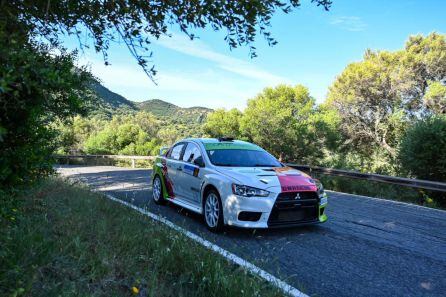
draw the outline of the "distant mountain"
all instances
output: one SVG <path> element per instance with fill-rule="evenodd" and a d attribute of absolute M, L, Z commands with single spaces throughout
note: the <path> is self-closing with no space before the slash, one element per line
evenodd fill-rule
<path fill-rule="evenodd" d="M 109 118 L 116 114 L 130 113 L 137 110 L 135 103 L 116 93 L 111 91 L 107 88 L 103 86 L 100 82 L 94 81 L 91 86 L 91 89 L 95 92 L 96 96 L 95 100 L 89 107 L 89 115 L 99 115 L 104 117 Z"/>
<path fill-rule="evenodd" d="M 96 81 L 92 84 L 92 88 L 95 92 L 97 96 L 97 101 L 90 109 L 90 114 L 100 114 L 109 117 L 113 116 L 115 114 L 130 113 L 140 110 L 149 112 L 158 117 L 163 117 L 178 123 L 201 123 L 208 113 L 212 112 L 214 110 L 203 107 L 197 107 L 183 108 L 171 103 L 158 99 L 153 99 L 141 102 L 134 102 L 127 99 L 121 95 L 111 91 L 98 82 Z"/>
<path fill-rule="evenodd" d="M 127 108 L 136 110 L 136 108 L 135 103 L 116 93 L 111 91 L 107 88 L 98 82 L 94 82 L 96 83 L 93 83 L 92 88 L 100 98 L 102 98 L 105 104 L 115 109 L 122 108 Z"/>
<path fill-rule="evenodd" d="M 164 101 L 159 99 L 153 99 L 145 101 L 138 103 L 136 103 L 138 108 L 145 111 L 150 112 L 156 116 L 175 118 L 184 123 L 192 121 L 197 122 L 201 122 L 205 118 L 207 114 L 214 110 L 208 108 L 202 107 L 195 107 L 183 108 L 173 104 Z"/>
<path fill-rule="evenodd" d="M 147 111 L 157 116 L 173 116 L 178 111 L 179 107 L 171 103 L 158 99 L 153 99 L 149 100 L 137 103 L 138 108 L 141 110 Z"/>

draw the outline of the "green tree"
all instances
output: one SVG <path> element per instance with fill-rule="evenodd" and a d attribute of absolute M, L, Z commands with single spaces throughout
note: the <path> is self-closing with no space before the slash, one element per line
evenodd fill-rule
<path fill-rule="evenodd" d="M 148 76 L 152 78 L 156 72 L 153 65 L 148 65 L 152 58 L 150 50 L 152 41 L 163 36 L 170 36 L 168 29 L 172 24 L 176 24 L 182 32 L 192 39 L 196 38 L 191 29 L 210 27 L 215 30 L 222 30 L 226 32 L 225 40 L 231 48 L 246 45 L 250 47 L 252 56 L 256 56 L 253 44 L 257 35 L 262 35 L 270 46 L 276 43 L 269 30 L 271 17 L 277 9 L 287 13 L 300 5 L 300 0 L 295 0 L 217 1 L 149 1 L 145 0 L 115 1 L 89 1 L 67 0 L 59 1 L 37 0 L 12 0 L 0 2 L 1 19 L 6 25 L 6 32 L 21 32 L 25 36 L 37 38 L 44 38 L 52 45 L 60 45 L 62 35 L 74 35 L 78 37 L 80 47 L 93 45 L 97 52 L 101 52 L 108 64 L 107 54 L 110 43 L 120 40 L 124 43 Z M 311 0 L 327 10 L 331 4 L 331 0 Z M 85 42 L 85 34 L 90 38 Z"/>
<path fill-rule="evenodd" d="M 117 140 L 116 129 L 111 125 L 107 125 L 104 129 L 90 135 L 84 144 L 84 151 L 89 154 L 115 154 L 119 151 L 120 147 L 118 145 Z"/>
<path fill-rule="evenodd" d="M 394 79 L 394 71 L 399 59 L 400 53 L 376 52 L 367 51 L 363 61 L 348 65 L 330 88 L 327 103 L 339 113 L 342 120 L 341 127 L 353 149 L 366 156 L 370 156 L 378 148 L 382 148 L 393 158 L 396 153 L 396 146 L 398 142 L 400 122 L 405 120 L 402 112 L 403 108 L 403 103 L 396 87 L 396 83 Z"/>
<path fill-rule="evenodd" d="M 171 145 L 175 143 L 179 139 L 183 138 L 176 127 L 174 126 L 170 126 L 170 125 L 164 127 L 160 129 L 157 135 L 162 141 L 163 145 Z"/>
<path fill-rule="evenodd" d="M 140 111 L 134 115 L 130 116 L 131 120 L 131 122 L 137 124 L 144 132 L 148 134 L 148 136 L 152 138 L 156 136 L 158 131 L 160 127 L 160 124 L 158 120 L 155 116 L 148 112 L 142 111 Z"/>
<path fill-rule="evenodd" d="M 156 137 L 152 137 L 140 126 L 134 122 L 135 118 L 137 122 L 141 122 L 141 119 L 127 116 L 115 116 L 112 120 L 105 124 L 102 129 L 89 135 L 89 136 L 83 144 L 83 150 L 90 154 L 113 154 L 136 155 L 146 155 L 157 154 L 161 143 L 160 139 Z"/>
<path fill-rule="evenodd" d="M 366 51 L 363 61 L 350 64 L 336 79 L 330 89 L 327 101 L 327 105 L 337 111 L 341 120 L 340 127 L 350 152 L 354 152 L 359 156 L 362 169 L 367 170 L 385 172 L 395 172 L 397 165 L 397 149 L 402 136 L 408 124 L 428 115 L 441 112 L 444 108 L 444 100 L 446 76 L 446 39 L 444 35 L 433 33 L 425 37 L 419 35 L 410 37 L 404 50 L 393 52 L 384 51 L 378 52 Z"/>
<path fill-rule="evenodd" d="M 274 88 L 266 88 L 258 95 L 254 98 L 249 100 L 241 122 L 241 129 L 248 139 L 256 143 L 269 151 L 276 156 L 285 161 L 295 161 L 315 164 L 323 155 L 322 147 L 316 136 L 313 116 L 315 113 L 315 101 L 310 95 L 308 89 L 301 85 L 293 87 L 285 85 L 280 85 Z"/>
<path fill-rule="evenodd" d="M 446 79 L 446 35 L 442 35 L 434 32 L 425 37 L 421 35 L 411 36 L 407 42 L 404 51 L 402 51 L 401 61 L 399 65 L 400 83 L 399 87 L 408 109 L 417 115 L 421 113 L 429 115 L 443 112 L 445 104 L 444 99 Z"/>
<path fill-rule="evenodd" d="M 0 183 L 3 188 L 31 181 L 51 171 L 52 167 L 50 155 L 56 146 L 54 139 L 54 131 L 50 124 L 56 120 L 63 120 L 75 114 L 84 110 L 84 103 L 91 95 L 89 88 L 90 74 L 81 68 L 75 68 L 74 63 L 76 56 L 63 51 L 56 56 L 50 52 L 50 48 L 36 43 L 24 40 L 22 36 L 13 35 L 6 33 L 0 21 L 0 83 L 0 129 L 2 133 L 0 143 Z"/>
<path fill-rule="evenodd" d="M 204 125 L 204 132 L 211 137 L 224 137 L 222 136 L 233 137 L 238 139 L 242 138 L 242 133 L 240 129 L 240 123 L 243 113 L 237 109 L 235 108 L 228 111 L 222 109 L 218 109 L 208 115 L 206 121 Z"/>
<path fill-rule="evenodd" d="M 446 181 L 446 116 L 434 116 L 421 120 L 410 127 L 402 139 L 399 152 L 400 163 L 403 171 L 410 176 L 415 178 L 442 182 Z M 446 205 L 446 196 L 442 193 L 434 192 L 429 195 L 438 203 L 442 205 Z"/>
<path fill-rule="evenodd" d="M 424 97 L 424 103 L 430 111 L 431 111 L 435 114 L 446 114 L 446 85 L 444 85 L 438 81 L 432 82 L 432 81 L 428 83 L 428 89 Z"/>

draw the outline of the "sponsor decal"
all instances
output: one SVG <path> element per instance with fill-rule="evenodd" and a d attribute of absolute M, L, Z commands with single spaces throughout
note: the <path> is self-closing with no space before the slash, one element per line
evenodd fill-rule
<path fill-rule="evenodd" d="M 186 164 L 185 166 L 184 164 L 183 172 L 187 174 L 191 175 L 195 177 L 197 177 L 199 172 L 199 168 L 198 167 Z"/>
<path fill-rule="evenodd" d="M 166 188 L 168 197 L 173 199 L 175 197 L 173 189 L 173 184 L 171 179 L 170 179 L 168 175 L 167 164 L 165 159 L 161 159 L 162 167 L 162 173 Z"/>
<path fill-rule="evenodd" d="M 313 191 L 317 191 L 316 185 L 309 180 L 308 175 L 301 173 L 293 168 L 287 167 L 280 167 L 278 168 L 274 168 L 280 183 L 282 192 Z M 300 199 L 300 195 L 299 197 L 295 197 L 296 200 Z"/>
<path fill-rule="evenodd" d="M 302 185 L 283 185 L 283 179 L 279 178 L 279 183 L 280 181 L 281 185 L 282 192 L 287 192 L 304 191 L 315 191 L 312 186 Z"/>

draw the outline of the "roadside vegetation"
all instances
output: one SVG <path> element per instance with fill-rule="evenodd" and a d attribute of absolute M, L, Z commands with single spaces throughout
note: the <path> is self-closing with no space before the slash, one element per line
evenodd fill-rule
<path fill-rule="evenodd" d="M 0 227 L 0 296 L 131 296 L 138 292 L 143 296 L 281 296 L 283 293 L 216 254 L 208 250 L 162 224 L 153 221 L 132 210 L 109 200 L 78 185 L 72 186 L 54 177 L 38 183 L 18 197 L 20 203 L 11 215 L 1 222 Z"/>

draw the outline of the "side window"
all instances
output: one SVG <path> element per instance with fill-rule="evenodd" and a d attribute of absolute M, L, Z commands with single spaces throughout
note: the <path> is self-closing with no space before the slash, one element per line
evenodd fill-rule
<path fill-rule="evenodd" d="M 185 144 L 184 143 L 180 143 L 175 146 L 174 146 L 170 152 L 169 158 L 176 160 L 180 160 L 181 154 L 182 151 Z"/>
<path fill-rule="evenodd" d="M 195 159 L 201 156 L 201 153 L 199 148 L 196 144 L 190 143 L 188 143 L 185 151 L 183 157 L 183 161 L 191 163 L 193 163 Z"/>

